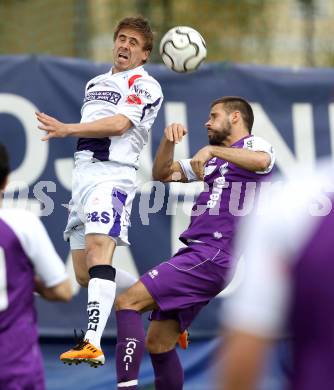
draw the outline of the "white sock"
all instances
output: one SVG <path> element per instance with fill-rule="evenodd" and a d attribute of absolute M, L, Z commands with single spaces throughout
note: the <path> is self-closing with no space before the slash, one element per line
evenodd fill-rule
<path fill-rule="evenodd" d="M 117 288 L 116 295 L 120 294 L 123 291 L 127 289 L 132 286 L 136 281 L 137 283 L 138 278 L 137 278 L 128 272 L 118 268 L 116 268 L 116 272 L 115 281 Z"/>
<path fill-rule="evenodd" d="M 115 281 L 97 278 L 93 278 L 89 280 L 88 289 L 88 303 L 87 307 L 88 317 L 89 317 L 87 331 L 85 335 L 85 338 L 96 347 L 100 349 L 101 338 L 107 322 L 115 299 L 116 285 Z"/>

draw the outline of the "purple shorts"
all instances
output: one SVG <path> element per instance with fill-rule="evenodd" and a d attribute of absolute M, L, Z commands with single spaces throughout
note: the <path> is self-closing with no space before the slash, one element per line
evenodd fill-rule
<path fill-rule="evenodd" d="M 231 256 L 223 251 L 203 243 L 193 243 L 188 246 L 179 250 L 171 259 L 156 266 L 142 276 L 140 280 L 146 287 L 160 308 L 151 312 L 150 320 L 161 320 L 174 319 L 179 322 L 181 332 L 188 328 L 201 309 L 213 298 L 223 290 L 231 279 L 232 267 Z"/>

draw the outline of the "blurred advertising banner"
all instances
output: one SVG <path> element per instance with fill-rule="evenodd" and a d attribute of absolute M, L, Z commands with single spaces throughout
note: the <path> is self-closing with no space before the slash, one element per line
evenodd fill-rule
<path fill-rule="evenodd" d="M 161 84 L 165 99 L 141 158 L 141 167 L 138 172 L 138 191 L 133 207 L 130 232 L 131 248 L 117 248 L 115 264 L 138 276 L 158 263 L 168 259 L 181 245 L 177 238 L 188 223 L 191 206 L 195 196 L 201 189 L 201 183 L 164 185 L 151 181 L 151 166 L 165 126 L 173 121 L 187 125 L 190 133 L 176 149 L 176 159 L 190 157 L 207 142 L 207 133 L 204 124 L 207 120 L 211 102 L 219 97 L 227 95 L 239 95 L 251 102 L 255 115 L 254 133 L 267 139 L 277 151 L 276 169 L 286 176 L 290 174 L 292 168 L 299 163 L 312 168 L 318 158 L 332 154 L 334 149 L 334 69 L 303 69 L 271 68 L 262 66 L 216 63 L 202 66 L 199 71 L 189 74 L 176 74 L 164 66 L 147 64 L 146 68 Z M 0 56 L 0 141 L 8 147 L 11 158 L 12 175 L 4 202 L 5 206 L 25 207 L 40 215 L 58 252 L 71 272 L 69 246 L 63 241 L 62 234 L 67 218 L 67 205 L 70 198 L 72 159 L 76 143 L 74 138 L 55 139 L 47 143 L 40 140 L 42 134 L 37 128 L 34 111 L 42 111 L 55 117 L 64 122 L 80 122 L 80 109 L 83 101 L 85 84 L 91 78 L 110 69 L 110 64 L 98 64 L 83 60 L 40 56 Z M 71 304 L 51 304 L 38 300 L 40 330 L 43 335 L 68 336 L 73 329 L 86 326 L 86 291 L 74 283 L 76 294 Z M 192 328 L 193 335 L 206 336 L 216 335 L 221 298 L 217 298 L 202 311 Z M 114 336 L 114 319 L 112 314 L 106 334 Z"/>

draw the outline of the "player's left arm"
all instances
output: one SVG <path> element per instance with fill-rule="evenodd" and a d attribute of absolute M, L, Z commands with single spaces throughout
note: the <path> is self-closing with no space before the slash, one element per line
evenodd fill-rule
<path fill-rule="evenodd" d="M 232 163 L 241 168 L 261 174 L 267 174 L 272 170 L 275 160 L 275 153 L 271 145 L 263 139 L 259 137 L 253 137 L 250 139 L 246 140 L 243 148 L 238 148 L 218 146 L 208 145 L 197 152 L 192 159 L 191 164 L 194 171 L 199 178 L 203 180 L 204 174 L 204 167 L 206 162 L 212 158 L 215 157 L 225 160 Z"/>

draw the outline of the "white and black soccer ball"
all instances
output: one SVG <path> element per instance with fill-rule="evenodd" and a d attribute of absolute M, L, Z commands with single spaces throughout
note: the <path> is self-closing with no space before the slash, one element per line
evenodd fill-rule
<path fill-rule="evenodd" d="M 162 38 L 160 44 L 160 53 L 166 66 L 174 71 L 182 73 L 196 70 L 205 59 L 207 54 L 206 44 L 200 33 L 191 27 L 183 26 L 178 26 L 169 30 Z"/>

